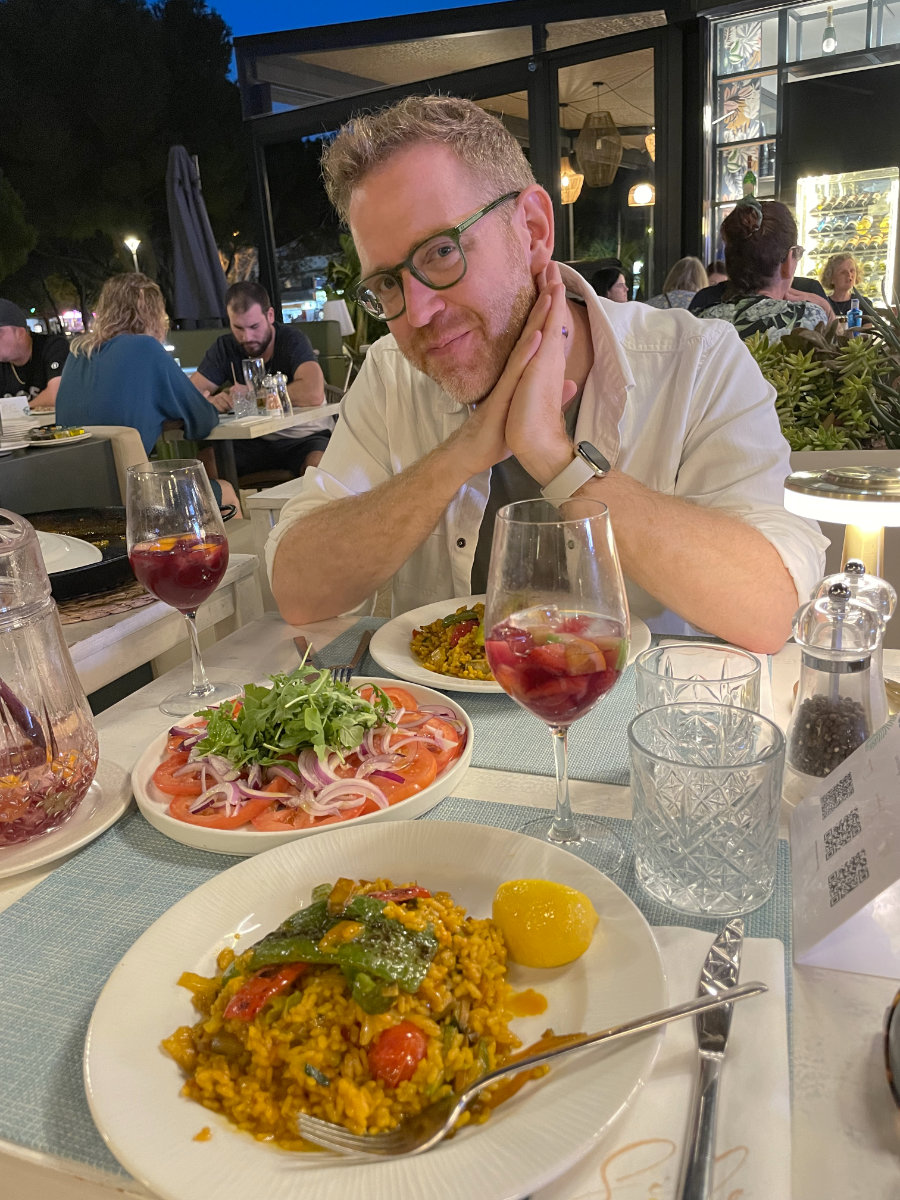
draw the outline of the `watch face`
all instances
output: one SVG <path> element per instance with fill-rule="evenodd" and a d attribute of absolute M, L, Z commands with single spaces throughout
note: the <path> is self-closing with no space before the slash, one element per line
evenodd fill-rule
<path fill-rule="evenodd" d="M 587 462 L 599 472 L 604 474 L 609 472 L 611 468 L 610 464 L 606 458 L 590 443 L 586 441 L 582 441 L 577 444 L 576 449 L 577 453 Z"/>

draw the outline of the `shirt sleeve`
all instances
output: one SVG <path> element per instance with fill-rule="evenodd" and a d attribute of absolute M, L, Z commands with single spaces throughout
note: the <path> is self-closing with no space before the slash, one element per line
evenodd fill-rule
<path fill-rule="evenodd" d="M 201 394 L 184 373 L 157 342 L 159 350 L 158 370 L 164 382 L 167 399 L 164 408 L 164 416 L 170 420 L 180 420 L 184 422 L 185 436 L 188 440 L 198 440 L 204 438 L 218 422 L 218 413 L 214 406 Z"/>
<path fill-rule="evenodd" d="M 290 368 L 289 378 L 292 379 L 298 367 L 309 361 L 317 362 L 318 358 L 308 338 L 301 331 L 290 326 L 284 326 L 284 333 L 288 340 L 287 342 Z"/>
<path fill-rule="evenodd" d="M 44 373 L 48 382 L 52 379 L 61 376 L 69 351 L 69 344 L 67 338 L 61 335 L 51 335 L 44 346 L 43 357 Z"/>
<path fill-rule="evenodd" d="M 218 338 L 207 350 L 197 370 L 202 376 L 218 387 L 230 377 L 229 365 L 224 338 Z"/>
<path fill-rule="evenodd" d="M 675 494 L 698 504 L 729 511 L 760 531 L 778 551 L 796 586 L 800 603 L 805 601 L 824 572 L 824 551 L 829 543 L 814 522 L 788 512 L 783 506 L 784 480 L 790 473 L 789 447 L 782 434 L 775 406 L 775 390 L 763 377 L 761 371 L 731 325 L 710 320 L 695 380 L 693 409 L 676 482 Z"/>

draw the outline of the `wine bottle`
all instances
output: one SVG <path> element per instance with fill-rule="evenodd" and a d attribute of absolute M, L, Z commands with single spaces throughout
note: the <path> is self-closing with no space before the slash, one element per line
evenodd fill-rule
<path fill-rule="evenodd" d="M 747 162 L 747 170 L 744 175 L 742 185 L 744 197 L 751 198 L 755 196 L 757 181 L 757 177 L 753 170 L 753 157 L 748 155 Z"/>

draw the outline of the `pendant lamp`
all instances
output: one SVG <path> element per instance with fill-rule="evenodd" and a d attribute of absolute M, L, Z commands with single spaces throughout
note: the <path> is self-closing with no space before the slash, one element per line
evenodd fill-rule
<path fill-rule="evenodd" d="M 575 152 L 586 182 L 591 187 L 602 187 L 610 185 L 614 179 L 621 161 L 623 149 L 620 135 L 610 113 L 600 110 L 599 90 L 604 84 L 595 81 L 592 85 L 597 88 L 597 112 L 587 116 L 575 144 Z"/>
<path fill-rule="evenodd" d="M 584 175 L 575 171 L 568 156 L 563 156 L 560 165 L 560 187 L 561 203 L 565 205 L 574 204 L 581 192 L 584 181 Z"/>

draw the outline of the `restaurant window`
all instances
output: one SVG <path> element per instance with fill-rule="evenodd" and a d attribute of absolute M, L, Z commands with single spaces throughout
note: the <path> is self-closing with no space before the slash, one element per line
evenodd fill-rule
<path fill-rule="evenodd" d="M 787 11 L 788 38 L 788 61 L 801 61 L 820 58 L 824 55 L 863 49 L 867 47 L 868 5 L 864 0 L 844 0 L 835 4 L 821 3 L 802 5 Z"/>

